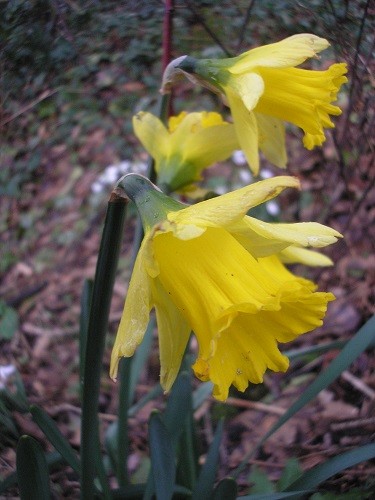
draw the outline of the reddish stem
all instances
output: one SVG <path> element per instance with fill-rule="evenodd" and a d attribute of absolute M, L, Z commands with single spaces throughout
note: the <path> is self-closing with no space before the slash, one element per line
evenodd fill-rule
<path fill-rule="evenodd" d="M 171 60 L 172 44 L 172 23 L 174 8 L 174 0 L 165 0 L 165 6 L 163 24 L 162 54 L 162 70 L 163 72 Z M 168 107 L 167 114 L 168 118 L 172 113 L 172 100 L 170 97 Z"/>

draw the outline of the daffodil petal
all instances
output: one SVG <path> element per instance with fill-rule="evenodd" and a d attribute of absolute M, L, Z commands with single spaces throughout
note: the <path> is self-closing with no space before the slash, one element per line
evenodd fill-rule
<path fill-rule="evenodd" d="M 291 245 L 306 247 L 320 248 L 334 243 L 343 236 L 332 228 L 313 222 L 291 223 L 287 224 L 283 223 L 267 223 L 246 215 L 241 221 L 240 221 L 230 227 L 229 230 L 246 249 L 256 257 L 260 257 L 276 253 Z"/>
<path fill-rule="evenodd" d="M 248 210 L 275 197 L 288 187 L 299 188 L 300 184 L 297 178 L 289 176 L 277 176 L 277 177 L 266 179 L 212 199 L 206 200 L 198 204 L 190 206 L 179 211 L 168 213 L 168 220 L 173 223 L 177 224 L 195 225 L 201 227 L 223 227 L 234 223 L 244 217 Z"/>
<path fill-rule="evenodd" d="M 196 134 L 187 138 L 185 145 L 189 155 L 189 162 L 195 165 L 196 174 L 200 174 L 202 170 L 215 163 L 226 159 L 231 155 L 234 150 L 238 149 L 238 142 L 234 125 L 230 124 L 224 124 L 202 129 L 199 134 Z"/>
<path fill-rule="evenodd" d="M 235 128 L 239 144 L 253 173 L 257 175 L 259 171 L 258 137 L 258 128 L 257 121 L 253 112 L 247 110 L 241 98 L 231 91 L 227 89 L 226 94 L 233 118 Z"/>
<path fill-rule="evenodd" d="M 154 165 L 158 172 L 159 164 L 163 157 L 168 156 L 169 152 L 169 133 L 161 121 L 157 117 L 150 113 L 146 112 L 139 112 L 133 118 L 133 127 L 135 135 L 136 135 L 148 152 L 155 160 L 156 164 Z"/>
<path fill-rule="evenodd" d="M 287 156 L 285 145 L 285 128 L 282 120 L 260 113 L 255 112 L 255 114 L 258 126 L 259 140 L 259 147 L 268 161 L 280 168 L 286 168 Z"/>
<path fill-rule="evenodd" d="M 160 376 L 160 381 L 161 385 L 165 391 L 169 391 L 173 384 L 176 378 L 181 365 L 182 358 L 191 333 L 191 329 L 181 313 L 174 304 L 158 279 L 152 281 L 154 300 L 158 327 L 159 347 L 160 363 L 161 367 Z"/>
<path fill-rule="evenodd" d="M 260 97 L 264 91 L 264 82 L 260 75 L 256 73 L 248 73 L 235 78 L 229 79 L 228 84 L 234 92 L 240 96 L 247 110 L 249 111 L 253 110 L 256 106 Z"/>
<path fill-rule="evenodd" d="M 255 230 L 252 227 L 247 221 L 247 216 L 246 218 L 228 227 L 228 229 L 235 238 L 250 254 L 256 258 L 263 257 L 279 253 L 290 245 L 290 242 L 278 239 L 271 239 L 260 234 Z"/>
<path fill-rule="evenodd" d="M 181 111 L 178 115 L 174 116 L 170 116 L 168 120 L 168 129 L 170 133 L 174 133 L 175 131 L 184 120 L 186 117 L 188 113 L 185 111 Z"/>
<path fill-rule="evenodd" d="M 149 282 L 149 276 L 144 264 L 145 254 L 145 249 L 148 244 L 148 240 L 144 239 L 136 259 L 129 286 L 122 316 L 111 355 L 110 372 L 111 378 L 115 380 L 117 376 L 118 368 L 118 364 L 121 357 L 129 357 L 133 355 L 137 346 L 141 343 L 149 321 L 149 314 L 152 307 L 151 290 Z"/>
<path fill-rule="evenodd" d="M 298 263 L 303 264 L 308 266 L 319 267 L 325 267 L 333 265 L 332 260 L 327 256 L 319 252 L 310 250 L 304 248 L 293 246 L 291 246 L 281 251 L 278 255 L 281 261 L 286 264 L 291 264 Z"/>
<path fill-rule="evenodd" d="M 234 64 L 227 68 L 233 74 L 238 74 L 252 70 L 257 67 L 267 67 L 282 68 L 299 65 L 309 58 L 316 57 L 318 53 L 330 46 L 328 41 L 312 34 L 298 34 L 275 43 L 266 45 L 252 49 L 237 57 Z"/>

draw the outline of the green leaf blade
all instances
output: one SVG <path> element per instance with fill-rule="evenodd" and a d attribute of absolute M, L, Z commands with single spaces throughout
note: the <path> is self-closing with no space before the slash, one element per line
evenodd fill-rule
<path fill-rule="evenodd" d="M 223 420 L 220 420 L 216 430 L 214 438 L 210 446 L 205 463 L 202 468 L 192 495 L 192 500 L 199 500 L 203 498 L 211 498 L 213 491 L 217 468 L 219 460 L 219 452 L 223 431 Z"/>
<path fill-rule="evenodd" d="M 153 476 L 155 492 L 157 500 L 169 500 L 172 498 L 175 485 L 176 466 L 175 461 L 175 456 L 170 436 L 161 417 L 157 412 L 151 415 L 149 427 L 149 441 Z"/>
<path fill-rule="evenodd" d="M 17 474 L 21 500 L 49 500 L 51 496 L 49 481 L 48 465 L 43 450 L 37 441 L 31 437 L 25 435 L 20 438 L 17 448 L 16 465 L 17 463 Z"/>
<path fill-rule="evenodd" d="M 80 473 L 80 464 L 76 454 L 73 449 L 65 438 L 61 433 L 56 424 L 46 412 L 36 405 L 32 405 L 30 408 L 30 412 L 34 421 L 43 432 L 49 441 L 72 468 L 75 472 Z"/>
<path fill-rule="evenodd" d="M 325 462 L 314 467 L 306 472 L 290 485 L 285 491 L 292 491 L 301 487 L 309 489 L 313 489 L 321 483 L 343 470 L 375 457 L 375 442 L 349 451 L 335 457 Z"/>

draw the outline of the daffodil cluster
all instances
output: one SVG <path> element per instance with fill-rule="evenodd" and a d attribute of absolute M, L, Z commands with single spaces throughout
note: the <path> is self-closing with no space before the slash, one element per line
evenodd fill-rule
<path fill-rule="evenodd" d="M 299 182 L 295 177 L 281 176 L 261 181 L 224 195 L 188 207 L 165 195 L 145 178 L 135 174 L 128 174 L 118 184 L 135 203 L 140 213 L 145 231 L 145 236 L 135 263 L 122 317 L 112 353 L 110 373 L 112 378 L 116 378 L 120 358 L 132 356 L 136 348 L 141 342 L 149 321 L 150 310 L 155 309 L 158 327 L 161 371 L 160 382 L 166 392 L 170 389 L 178 373 L 186 346 L 192 330 L 198 341 L 199 348 L 193 369 L 197 377 L 203 381 L 211 380 L 214 385 L 213 396 L 224 401 L 232 384 L 243 392 L 249 384 L 262 382 L 266 369 L 284 372 L 288 367 L 288 358 L 279 351 L 278 344 L 287 342 L 321 325 L 329 301 L 335 299 L 331 293 L 317 292 L 314 283 L 293 274 L 284 267 L 283 260 L 324 265 L 330 264 L 328 259 L 312 249 L 332 244 L 341 236 L 336 230 L 316 223 L 282 224 L 261 222 L 247 215 L 248 210 L 275 197 L 286 188 L 299 188 Z"/>
<path fill-rule="evenodd" d="M 335 242 L 341 235 L 333 229 L 314 222 L 284 224 L 261 222 L 247 213 L 250 209 L 275 197 L 286 188 L 300 188 L 299 181 L 295 177 L 281 176 L 261 181 L 215 198 L 188 207 L 166 195 L 146 178 L 135 174 L 127 174 L 117 184 L 136 204 L 142 220 L 145 235 L 135 263 L 122 316 L 112 353 L 110 375 L 116 379 L 120 357 L 130 357 L 142 340 L 153 308 L 157 319 L 161 370 L 160 383 L 166 391 L 170 390 L 179 370 L 192 331 L 199 343 L 193 370 L 199 379 L 213 382 L 213 395 L 221 401 L 227 398 L 231 384 L 243 392 L 250 383 L 261 383 L 267 369 L 284 372 L 290 363 L 278 347 L 321 325 L 329 302 L 335 298 L 332 294 L 317 291 L 314 283 L 291 273 L 285 265 L 291 263 L 319 266 L 332 265 L 331 259 L 316 250 Z M 326 129 L 335 126 L 329 117 L 341 114 L 340 108 L 334 105 L 340 87 L 346 80 L 346 65 L 339 62 L 322 71 L 296 68 L 310 58 L 314 58 L 330 44 L 325 40 L 309 33 L 293 36 L 279 42 L 250 50 L 234 58 L 198 60 L 185 55 L 170 63 L 164 74 L 161 92 L 169 92 L 178 79 L 183 75 L 221 95 L 231 111 L 233 123 L 227 122 L 216 112 L 185 112 L 170 118 L 167 125 L 149 112 L 140 112 L 133 119 L 134 132 L 154 160 L 158 185 L 168 192 L 185 190 L 201 178 L 202 171 L 216 162 L 227 159 L 236 149 L 242 149 L 253 172 L 257 175 L 259 168 L 259 148 L 269 161 L 283 168 L 287 162 L 284 121 L 295 124 L 304 131 L 303 145 L 309 149 L 324 142 Z"/>

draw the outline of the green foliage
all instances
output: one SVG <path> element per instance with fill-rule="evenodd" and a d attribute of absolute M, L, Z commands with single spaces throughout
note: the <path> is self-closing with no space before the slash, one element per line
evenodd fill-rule
<path fill-rule="evenodd" d="M 38 442 L 30 436 L 22 436 L 19 441 L 17 448 L 17 474 L 21 500 L 50 500 L 51 494 L 49 484 L 49 474 L 47 462 L 44 452 Z"/>
<path fill-rule="evenodd" d="M 18 78 L 21 82 L 27 77 L 30 69 L 40 76 L 44 75 L 45 70 L 75 58 L 74 46 L 57 31 L 58 13 L 55 2 L 48 0 L 15 0 L 7 2 L 0 2 L 0 32 L 5 42 L 3 49 L 3 54 L 7 62 L 7 69 L 13 72 L 16 83 Z"/>
<path fill-rule="evenodd" d="M 4 301 L 0 299 L 0 339 L 10 340 L 14 335 L 17 330 L 19 320 L 17 311 L 11 307 L 8 306 Z"/>

